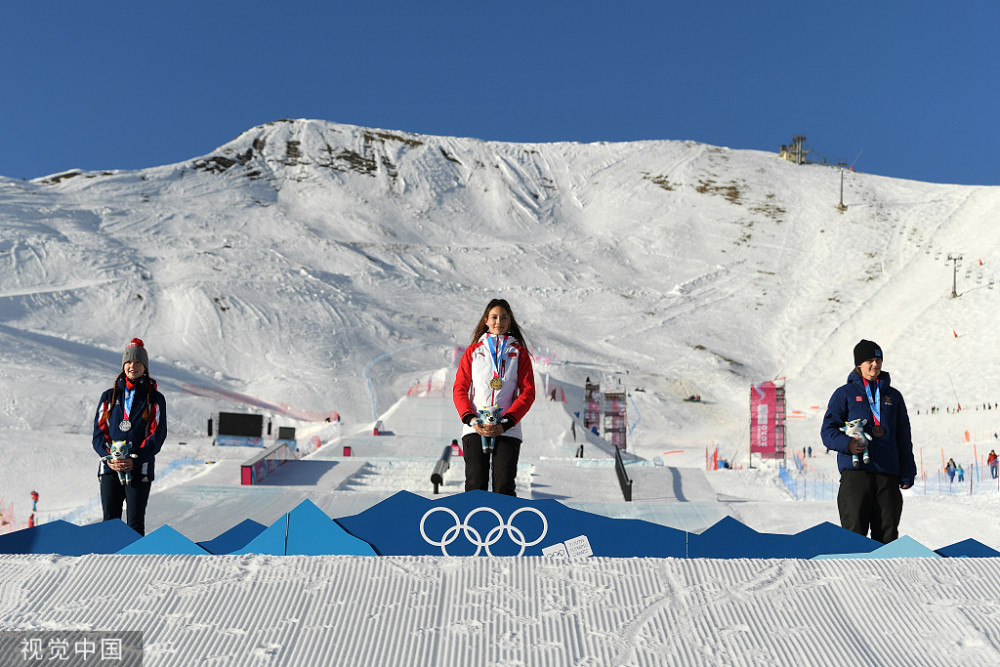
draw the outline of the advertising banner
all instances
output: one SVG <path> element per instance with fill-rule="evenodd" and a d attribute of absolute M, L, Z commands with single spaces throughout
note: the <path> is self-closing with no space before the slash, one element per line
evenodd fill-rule
<path fill-rule="evenodd" d="M 768 381 L 752 386 L 750 394 L 750 449 L 751 453 L 774 456 L 776 452 L 777 387 L 774 382 Z"/>

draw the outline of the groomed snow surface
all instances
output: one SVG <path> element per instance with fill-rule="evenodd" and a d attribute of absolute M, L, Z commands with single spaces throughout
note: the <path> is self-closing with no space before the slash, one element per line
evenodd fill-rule
<path fill-rule="evenodd" d="M 145 665 L 662 665 L 667 664 L 782 665 L 995 665 L 1000 587 L 994 559 L 839 560 L 835 561 L 767 560 L 600 559 L 572 562 L 508 558 L 196 556 L 94 556 L 78 558 L 2 557 L 4 628 L 143 628 Z"/>

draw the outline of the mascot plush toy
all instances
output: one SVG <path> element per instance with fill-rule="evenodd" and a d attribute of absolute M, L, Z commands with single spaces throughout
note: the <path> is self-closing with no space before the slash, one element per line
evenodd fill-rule
<path fill-rule="evenodd" d="M 474 422 L 482 425 L 496 425 L 500 419 L 500 407 L 496 405 L 482 407 L 479 411 L 479 416 Z M 485 452 L 490 452 L 494 449 L 495 443 L 495 437 L 481 436 L 482 440 L 483 448 Z"/>
<path fill-rule="evenodd" d="M 871 436 L 863 430 L 863 426 L 867 423 L 867 419 L 858 419 L 847 422 L 840 430 L 853 439 L 858 439 L 865 443 L 865 448 L 862 454 L 862 460 L 867 465 L 870 461 L 868 443 L 872 440 Z M 860 467 L 859 455 L 855 454 L 852 457 L 852 463 L 855 468 Z"/>
<path fill-rule="evenodd" d="M 131 444 L 127 441 L 115 441 L 111 443 L 110 451 L 111 453 L 102 459 L 106 461 L 111 460 L 121 460 L 129 458 L 137 458 L 137 455 L 131 453 Z M 117 473 L 120 482 L 123 486 L 132 484 L 131 471 L 118 471 Z"/>

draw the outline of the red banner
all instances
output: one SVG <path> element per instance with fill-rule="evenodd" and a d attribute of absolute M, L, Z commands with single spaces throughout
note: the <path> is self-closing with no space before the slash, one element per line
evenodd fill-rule
<path fill-rule="evenodd" d="M 751 411 L 750 440 L 750 449 L 751 453 L 767 454 L 774 455 L 776 451 L 776 430 L 777 396 L 776 386 L 773 382 L 767 381 L 751 387 L 750 405 Z"/>

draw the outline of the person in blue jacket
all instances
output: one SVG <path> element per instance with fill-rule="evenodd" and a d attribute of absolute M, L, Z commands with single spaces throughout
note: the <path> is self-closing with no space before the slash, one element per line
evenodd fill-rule
<path fill-rule="evenodd" d="M 884 544 L 897 539 L 903 504 L 901 489 L 908 489 L 914 484 L 916 473 L 909 419 L 902 394 L 890 384 L 889 374 L 882 371 L 883 353 L 877 343 L 862 339 L 854 348 L 854 368 L 843 385 L 833 393 L 822 423 L 821 438 L 826 448 L 836 452 L 841 479 L 838 495 L 838 507 L 842 527 L 867 536 Z M 865 419 L 864 431 L 872 437 L 869 446 L 870 462 L 854 465 L 851 455 L 863 453 L 866 443 L 860 439 L 852 439 L 841 430 L 845 423 L 856 419 Z"/>
<path fill-rule="evenodd" d="M 157 384 L 149 375 L 148 355 L 141 340 L 135 337 L 127 346 L 122 356 L 122 369 L 113 386 L 102 394 L 94 420 L 93 448 L 102 459 L 98 469 L 104 520 L 122 519 L 123 504 L 127 506 L 126 522 L 141 535 L 145 535 L 145 513 L 154 475 L 155 456 L 160 451 L 167 434 L 166 407 L 165 398 L 157 389 Z M 113 441 L 129 441 L 134 458 L 107 460 Z M 131 484 L 124 484 L 119 478 L 119 473 L 130 472 Z"/>

